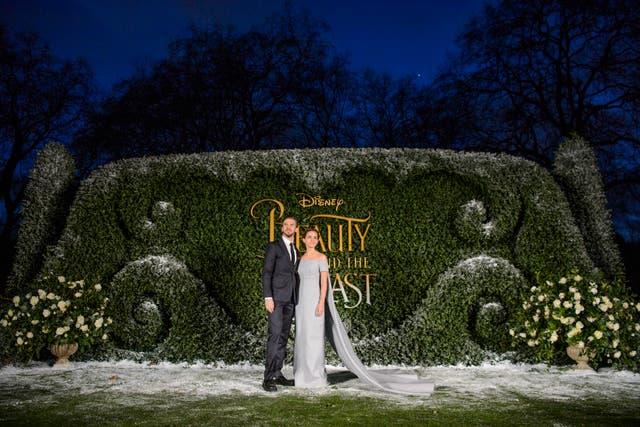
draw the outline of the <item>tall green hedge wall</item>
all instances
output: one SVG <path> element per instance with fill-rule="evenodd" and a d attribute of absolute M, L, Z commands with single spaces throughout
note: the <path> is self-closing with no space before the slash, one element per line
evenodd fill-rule
<path fill-rule="evenodd" d="M 74 159 L 63 145 L 56 143 L 49 143 L 39 152 L 30 174 L 22 207 L 22 219 L 19 237 L 16 244 L 15 262 L 8 281 L 11 292 L 25 288 L 37 275 L 42 264 L 48 245 L 53 245 L 61 230 L 73 192 L 75 180 L 75 168 Z"/>
<path fill-rule="evenodd" d="M 190 361 L 262 361 L 266 324 L 260 280 L 263 251 L 269 239 L 269 213 L 274 208 L 275 238 L 279 237 L 282 215 L 296 215 L 302 227 L 317 226 L 326 247 L 329 243 L 328 226 L 332 228 L 330 263 L 335 298 L 360 356 L 369 363 L 447 363 L 480 360 L 486 352 L 505 351 L 509 345 L 505 323 L 538 273 L 556 277 L 576 268 L 587 272 L 595 269 L 563 192 L 548 172 L 532 162 L 506 155 L 413 149 L 322 149 L 248 152 L 227 152 L 130 159 L 109 164 L 96 171 L 79 186 L 59 242 L 48 251 L 42 270 L 98 282 L 110 291 L 110 313 L 114 321 L 111 351 L 121 356 Z M 339 247 L 342 226 L 342 252 Z"/>
<path fill-rule="evenodd" d="M 552 172 L 567 196 L 573 214 L 585 240 L 589 256 L 601 270 L 611 277 L 624 278 L 624 267 L 620 253 L 615 243 L 615 239 L 611 221 L 611 215 L 608 209 L 602 178 L 599 172 L 597 160 L 595 154 L 587 142 L 579 136 L 575 136 L 563 142 L 556 152 Z"/>

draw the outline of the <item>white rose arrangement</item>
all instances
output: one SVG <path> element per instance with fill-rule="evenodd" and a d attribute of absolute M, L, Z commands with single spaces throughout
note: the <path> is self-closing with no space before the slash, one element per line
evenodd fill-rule
<path fill-rule="evenodd" d="M 109 300 L 105 295 L 100 284 L 88 285 L 82 280 L 71 281 L 63 276 L 50 274 L 36 281 L 33 290 L 25 295 L 17 295 L 13 297 L 9 306 L 4 308 L 0 317 L 0 327 L 8 331 L 14 341 L 17 358 L 24 361 L 39 359 L 42 350 L 53 344 L 77 343 L 80 351 L 86 350 L 97 343 L 107 341 L 109 326 L 112 322 L 110 318 L 105 318 L 105 310 Z"/>
<path fill-rule="evenodd" d="M 619 283 L 612 283 L 599 279 L 589 280 L 574 272 L 556 281 L 538 280 L 538 285 L 531 287 L 522 304 L 521 311 L 515 315 L 510 330 L 514 346 L 524 345 L 534 352 L 537 360 L 549 363 L 556 362 L 564 356 L 567 345 L 574 345 L 584 349 L 584 353 L 590 356 L 590 364 L 595 367 L 602 366 L 609 366 L 636 371 L 640 370 L 640 303 L 634 302 L 633 296 Z"/>

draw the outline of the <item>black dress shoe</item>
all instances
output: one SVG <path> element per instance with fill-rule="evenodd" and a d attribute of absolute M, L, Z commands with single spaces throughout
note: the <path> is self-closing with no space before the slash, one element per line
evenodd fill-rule
<path fill-rule="evenodd" d="M 277 391 L 276 382 L 275 380 L 271 379 L 265 379 L 262 384 L 262 386 L 264 390 L 269 392 L 273 392 Z"/>
<path fill-rule="evenodd" d="M 287 379 L 286 377 L 282 376 L 275 378 L 275 383 L 284 386 L 294 386 L 294 380 Z"/>

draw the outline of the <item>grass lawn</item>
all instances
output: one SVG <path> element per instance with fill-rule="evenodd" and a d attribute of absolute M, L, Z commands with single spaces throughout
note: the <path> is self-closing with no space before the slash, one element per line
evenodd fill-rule
<path fill-rule="evenodd" d="M 598 372 L 577 372 L 570 369 L 530 365 L 497 364 L 478 367 L 445 367 L 419 368 L 420 375 L 434 380 L 437 391 L 430 397 L 391 395 L 367 388 L 351 375 L 338 367 L 329 368 L 331 386 L 320 390 L 303 390 L 287 387 L 275 393 L 265 393 L 260 387 L 261 368 L 256 366 L 220 366 L 163 364 L 154 366 L 127 362 L 87 362 L 60 368 L 37 364 L 19 368 L 10 366 L 0 369 L 0 426 L 127 426 L 178 426 L 343 425 L 367 426 L 388 425 L 426 425 L 609 426 L 640 425 L 640 375 L 609 370 Z"/>

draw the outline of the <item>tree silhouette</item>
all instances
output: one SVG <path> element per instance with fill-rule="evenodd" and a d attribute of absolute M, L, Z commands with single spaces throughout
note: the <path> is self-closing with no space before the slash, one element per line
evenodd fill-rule
<path fill-rule="evenodd" d="M 430 119 L 428 115 L 420 114 L 423 110 L 425 97 L 424 90 L 419 88 L 413 77 L 406 77 L 397 80 L 386 74 L 379 74 L 371 70 L 367 70 L 362 75 L 359 82 L 356 105 L 358 112 L 358 120 L 360 124 L 361 137 L 365 144 L 383 147 L 408 147 L 420 145 L 427 145 L 427 121 Z"/>
<path fill-rule="evenodd" d="M 89 161 L 96 162 L 125 157 L 154 154 L 196 152 L 232 149 L 238 150 L 292 147 L 314 147 L 349 143 L 350 139 L 345 130 L 350 75 L 344 58 L 334 54 L 332 45 L 323 38 L 326 27 L 303 13 L 297 14 L 289 7 L 284 12 L 269 19 L 263 28 L 237 34 L 231 29 L 202 30 L 192 27 L 190 36 L 171 43 L 168 58 L 156 64 L 153 68 L 121 83 L 115 94 L 105 101 L 74 145 L 78 152 L 91 154 Z"/>
<path fill-rule="evenodd" d="M 461 53 L 436 80 L 434 90 L 439 96 L 433 103 L 438 110 L 436 116 L 443 126 L 456 128 L 457 132 L 443 135 L 456 140 L 440 141 L 445 145 L 513 153 L 550 167 L 554 152 L 561 140 L 575 132 L 590 142 L 598 155 L 610 199 L 620 212 L 637 210 L 639 198 L 629 202 L 629 196 L 638 195 L 640 164 L 640 123 L 638 119 L 640 102 L 640 17 L 637 2 L 628 0 L 579 2 L 555 0 L 536 0 L 528 1 L 504 0 L 495 6 L 486 6 L 483 13 L 469 23 L 459 38 Z"/>
<path fill-rule="evenodd" d="M 6 274 L 6 267 L 10 261 L 14 235 L 19 218 L 18 209 L 22 200 L 26 176 L 37 150 L 50 140 L 69 142 L 73 133 L 82 122 L 88 104 L 91 100 L 92 89 L 90 84 L 92 76 L 85 64 L 79 61 L 61 61 L 51 55 L 48 48 L 37 35 L 30 33 L 11 35 L 5 28 L 0 26 L 0 187 L 2 227 L 0 231 L 0 245 L 2 249 L 3 268 L 2 277 Z"/>

